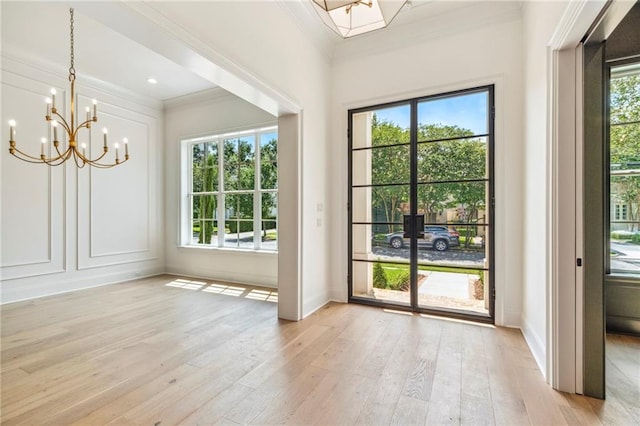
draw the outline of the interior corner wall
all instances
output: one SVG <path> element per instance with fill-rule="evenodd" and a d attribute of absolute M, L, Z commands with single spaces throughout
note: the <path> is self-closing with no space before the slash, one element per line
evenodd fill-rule
<path fill-rule="evenodd" d="M 113 143 L 128 136 L 131 160 L 112 169 L 77 168 L 73 161 L 57 167 L 26 163 L 14 158 L 3 148 L 0 155 L 1 167 L 1 291 L 2 303 L 24 300 L 162 273 L 164 268 L 163 203 L 161 172 L 163 158 L 159 143 L 162 139 L 162 111 L 160 103 L 101 91 L 99 87 L 87 87 L 78 80 L 76 88 L 80 106 L 89 105 L 93 97 L 99 100 L 98 124 L 92 127 L 93 143 L 88 139 L 88 131 L 80 130 L 79 142 L 88 144 L 87 153 L 94 158 L 102 151 L 102 126 L 108 127 L 112 145 L 106 161 L 114 161 Z M 9 135 L 8 120 L 15 118 L 17 147 L 33 155 L 40 155 L 40 137 L 51 139 L 51 130 L 44 119 L 45 97 L 51 87 L 58 89 L 57 106 L 64 115 L 68 114 L 70 100 L 69 83 L 66 78 L 44 72 L 40 66 L 21 58 L 3 56 L 1 76 L 2 108 L 2 135 Z"/>
<path fill-rule="evenodd" d="M 331 209 L 328 196 L 329 165 L 333 158 L 328 155 L 329 120 L 328 111 L 330 93 L 330 60 L 317 48 L 284 7 L 275 2 L 156 2 L 151 5 L 212 49 L 253 76 L 257 76 L 264 85 L 290 99 L 300 107 L 301 111 L 287 111 L 301 114 L 301 138 L 299 142 L 300 156 L 301 212 L 300 216 L 301 262 L 301 316 L 305 317 L 329 301 L 330 294 L 329 285 L 330 273 L 329 248 L 337 242 L 329 240 L 326 212 Z M 166 243 L 175 245 L 175 235 L 169 235 Z M 279 164 L 279 168 L 295 166 Z M 167 209 L 176 209 L 174 205 L 167 205 Z"/>
<path fill-rule="evenodd" d="M 203 99 L 202 93 L 197 95 L 198 101 L 189 102 L 185 97 L 179 104 L 169 102 L 165 109 L 165 152 L 168 153 L 165 164 L 166 210 L 165 232 L 167 241 L 165 246 L 166 272 L 181 275 L 272 287 L 277 287 L 277 254 L 247 250 L 243 251 L 180 246 L 180 208 L 182 172 L 181 167 L 181 140 L 197 136 L 212 135 L 273 125 L 277 124 L 277 118 L 219 88 L 214 91 L 208 91 L 211 97 Z"/>
<path fill-rule="evenodd" d="M 518 14 L 512 19 L 489 23 L 479 28 L 457 31 L 448 31 L 446 36 L 423 39 L 388 51 L 342 59 L 336 62 L 333 69 L 333 107 L 332 168 L 330 172 L 334 179 L 332 201 L 331 221 L 333 225 L 331 240 L 337 242 L 332 253 L 332 298 L 346 302 L 347 296 L 347 185 L 347 144 L 346 125 L 348 109 L 495 83 L 496 104 L 495 173 L 496 206 L 495 215 L 496 260 L 495 271 L 496 297 L 496 324 L 516 327 L 520 326 L 522 291 L 521 285 L 523 252 L 521 242 L 524 237 L 522 175 L 524 145 L 522 141 L 522 48 L 521 21 Z"/>
<path fill-rule="evenodd" d="M 550 143 L 550 105 L 551 53 L 548 46 L 561 17 L 567 6 L 567 2 L 525 2 L 523 9 L 523 37 L 524 91 L 523 95 L 524 109 L 524 159 L 523 216 L 522 254 L 524 260 L 522 274 L 522 328 L 524 336 L 543 374 L 548 378 L 547 366 L 548 352 L 548 319 L 550 288 L 549 261 L 548 257 L 551 243 L 547 238 L 550 225 L 549 214 L 551 208 L 549 195 L 551 167 L 549 147 Z"/>

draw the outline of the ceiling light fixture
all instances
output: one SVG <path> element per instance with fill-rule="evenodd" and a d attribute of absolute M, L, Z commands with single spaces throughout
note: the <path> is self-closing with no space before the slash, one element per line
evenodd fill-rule
<path fill-rule="evenodd" d="M 98 122 L 97 113 L 97 102 L 94 98 L 91 109 L 88 105 L 86 109 L 86 120 L 76 125 L 76 102 L 75 83 L 76 77 L 74 65 L 74 9 L 70 8 L 70 58 L 69 79 L 71 88 L 70 107 L 70 120 L 68 121 L 59 113 L 56 107 L 56 90 L 51 88 L 51 97 L 46 99 L 46 121 L 50 122 L 53 144 L 56 153 L 50 157 L 45 154 L 47 142 L 46 138 L 41 139 L 40 157 L 29 155 L 16 148 L 15 135 L 16 120 L 9 120 L 10 132 L 10 145 L 9 152 L 17 158 L 21 160 L 33 163 L 42 163 L 51 166 L 61 165 L 72 157 L 77 167 L 81 168 L 87 165 L 99 168 L 110 168 L 123 163 L 129 160 L 128 141 L 125 137 L 123 141 L 125 152 L 124 161 L 119 160 L 119 143 L 114 144 L 115 152 L 115 160 L 112 164 L 99 162 L 105 157 L 109 150 L 107 138 L 108 130 L 103 127 L 103 153 L 93 160 L 86 157 L 86 143 L 81 144 L 82 152 L 78 150 L 77 141 L 78 133 L 81 128 L 91 129 L 91 122 Z M 58 130 L 59 126 L 66 132 L 68 143 L 66 150 L 61 146 L 58 137 Z"/>
<path fill-rule="evenodd" d="M 147 82 L 151 84 L 157 84 L 157 80 L 155 78 L 151 77 L 147 79 Z"/>
<path fill-rule="evenodd" d="M 386 27 L 394 18 L 403 7 L 407 1 L 405 0 L 312 0 L 314 7 L 325 24 L 344 38 L 350 37 Z"/>

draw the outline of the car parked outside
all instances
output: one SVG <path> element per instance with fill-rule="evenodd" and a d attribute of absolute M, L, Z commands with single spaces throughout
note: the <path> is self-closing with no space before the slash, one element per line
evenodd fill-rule
<path fill-rule="evenodd" d="M 418 243 L 419 247 L 423 247 L 432 248 L 438 251 L 445 251 L 452 247 L 459 246 L 459 234 L 456 230 L 451 230 L 446 226 L 439 226 L 429 225 L 424 227 L 424 233 L 423 238 L 418 238 Z M 401 231 L 385 235 L 385 242 L 391 246 L 392 248 L 399 249 L 409 244 L 409 239 L 404 237 Z"/>

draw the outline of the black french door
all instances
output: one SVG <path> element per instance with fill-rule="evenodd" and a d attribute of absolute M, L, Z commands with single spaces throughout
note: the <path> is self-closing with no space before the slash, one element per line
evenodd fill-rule
<path fill-rule="evenodd" d="M 349 262 L 348 281 L 350 302 L 370 304 L 391 308 L 475 319 L 492 323 L 494 306 L 493 261 L 493 199 L 494 89 L 492 85 L 465 90 L 356 109 L 349 111 Z"/>

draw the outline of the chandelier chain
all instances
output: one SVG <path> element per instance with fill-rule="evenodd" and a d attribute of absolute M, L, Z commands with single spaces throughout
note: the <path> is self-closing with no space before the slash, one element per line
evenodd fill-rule
<path fill-rule="evenodd" d="M 75 80 L 74 56 L 74 9 L 70 7 L 70 57 L 69 80 L 71 81 Z"/>

